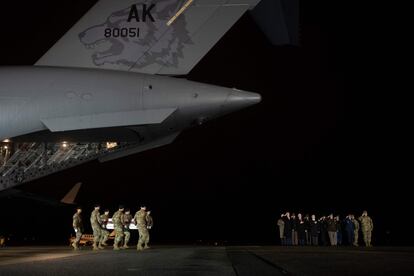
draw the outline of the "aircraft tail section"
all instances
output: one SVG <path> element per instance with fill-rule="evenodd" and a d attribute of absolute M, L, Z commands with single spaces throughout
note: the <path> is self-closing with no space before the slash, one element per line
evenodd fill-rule
<path fill-rule="evenodd" d="M 173 75 L 183 75 L 188 73 L 246 11 L 255 7 L 261 0 L 112 0 L 100 0 L 78 23 L 55 44 L 36 64 L 42 66 L 78 67 L 138 72 L 150 74 Z"/>

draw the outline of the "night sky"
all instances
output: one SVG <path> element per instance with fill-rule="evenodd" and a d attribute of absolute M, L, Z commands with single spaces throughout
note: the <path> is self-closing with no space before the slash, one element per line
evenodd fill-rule
<path fill-rule="evenodd" d="M 153 212 L 156 226 L 152 233 L 155 242 L 227 241 L 231 243 L 277 243 L 276 219 L 285 210 L 322 215 L 334 212 L 343 216 L 350 212 L 359 215 L 366 208 L 376 223 L 374 235 L 378 243 L 400 243 L 399 229 L 391 215 L 398 212 L 407 196 L 401 194 L 400 183 L 393 183 L 391 152 L 386 146 L 388 134 L 382 128 L 382 123 L 370 108 L 370 98 L 350 86 L 351 71 L 359 65 L 351 62 L 363 54 L 353 52 L 348 34 L 348 18 L 341 4 L 330 1 L 303 1 L 301 9 L 300 47 L 272 46 L 247 13 L 186 77 L 191 80 L 257 92 L 264 98 L 262 103 L 184 132 L 172 145 L 107 163 L 93 162 L 23 185 L 24 190 L 59 199 L 77 182 L 83 183 L 77 202 L 86 208 L 84 216 L 87 221 L 92 203 L 98 202 L 114 211 L 120 202 L 135 210 L 144 202 Z M 9 2 L 1 5 L 0 65 L 32 65 L 96 2 L 89 0 Z M 64 240 L 70 232 L 73 207 L 59 208 L 46 207 L 32 201 L 2 198 L 0 207 L 8 212 L 1 211 L 1 227 L 11 233 L 40 237 L 45 240 L 45 232 L 52 233 L 48 239 L 55 241 Z M 390 203 L 390 198 L 401 197 L 400 203 Z M 24 223 L 18 219 L 25 215 Z"/>

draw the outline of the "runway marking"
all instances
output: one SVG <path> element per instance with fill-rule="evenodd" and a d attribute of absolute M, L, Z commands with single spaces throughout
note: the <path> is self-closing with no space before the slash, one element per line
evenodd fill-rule
<path fill-rule="evenodd" d="M 246 251 L 250 254 L 254 256 L 260 260 L 273 267 L 282 273 L 282 274 L 287 275 L 293 275 L 287 271 L 283 268 L 266 259 L 261 256 L 254 253 L 250 251 Z"/>

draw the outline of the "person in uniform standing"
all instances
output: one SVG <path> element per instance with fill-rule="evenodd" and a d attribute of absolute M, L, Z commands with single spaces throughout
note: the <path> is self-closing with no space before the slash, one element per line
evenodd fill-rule
<path fill-rule="evenodd" d="M 76 236 L 75 240 L 72 244 L 72 246 L 76 251 L 79 247 L 79 243 L 82 236 L 83 230 L 83 226 L 81 214 L 82 212 L 82 208 L 80 207 L 78 207 L 75 214 L 73 216 L 73 226 Z"/>
<path fill-rule="evenodd" d="M 101 228 L 101 234 L 100 247 L 107 246 L 107 243 L 106 243 L 109 237 L 109 233 L 110 234 L 106 227 L 109 221 L 109 211 L 107 208 L 104 213 L 100 217 L 102 230 Z"/>
<path fill-rule="evenodd" d="M 149 248 L 148 245 L 149 240 L 149 235 L 147 227 L 147 220 L 146 222 L 147 217 L 146 208 L 145 206 L 141 206 L 140 210 L 135 213 L 134 219 L 138 229 L 139 233 L 139 238 L 137 246 L 138 251 Z"/>
<path fill-rule="evenodd" d="M 132 221 L 132 216 L 130 213 L 130 209 L 126 209 L 124 214 L 123 215 L 124 237 L 124 243 L 123 248 L 125 249 L 129 248 L 128 245 L 130 238 L 130 229 L 129 229 L 131 221 Z"/>
<path fill-rule="evenodd" d="M 364 211 L 362 215 L 359 219 L 361 223 L 361 228 L 363 236 L 363 237 L 366 247 L 371 247 L 371 239 L 373 228 L 373 222 L 371 218 L 368 215 L 367 211 Z"/>
<path fill-rule="evenodd" d="M 116 250 L 120 250 L 119 245 L 122 240 L 124 235 L 124 231 L 123 227 L 124 227 L 123 221 L 123 217 L 124 207 L 120 205 L 118 211 L 114 213 L 112 220 L 114 225 L 115 237 L 113 249 Z"/>
<path fill-rule="evenodd" d="M 351 215 L 351 219 L 354 226 L 354 234 L 353 245 L 357 247 L 359 246 L 358 243 L 359 235 L 359 231 L 360 225 L 357 219 L 356 220 L 354 215 Z"/>
<path fill-rule="evenodd" d="M 93 238 L 94 236 L 93 243 L 93 250 L 103 249 L 103 248 L 100 244 L 100 243 L 102 232 L 101 220 L 100 215 L 100 205 L 95 205 L 90 217 L 90 221 L 93 232 Z"/>
<path fill-rule="evenodd" d="M 7 246 L 6 245 L 6 237 L 2 235 L 0 235 L 0 248 Z"/>

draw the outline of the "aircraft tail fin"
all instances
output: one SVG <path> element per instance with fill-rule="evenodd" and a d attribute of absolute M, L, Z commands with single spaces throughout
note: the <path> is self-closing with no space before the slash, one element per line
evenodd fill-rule
<path fill-rule="evenodd" d="M 83 183 L 76 183 L 71 190 L 62 198 L 61 203 L 73 205 L 71 204 L 75 204 L 75 200 L 78 193 L 82 184 Z"/>
<path fill-rule="evenodd" d="M 42 66 L 55 66 L 105 69 L 165 75 L 183 75 L 188 73 L 246 11 L 255 7 L 261 0 L 111 0 L 100 0 L 80 21 L 53 46 L 36 64 Z"/>

